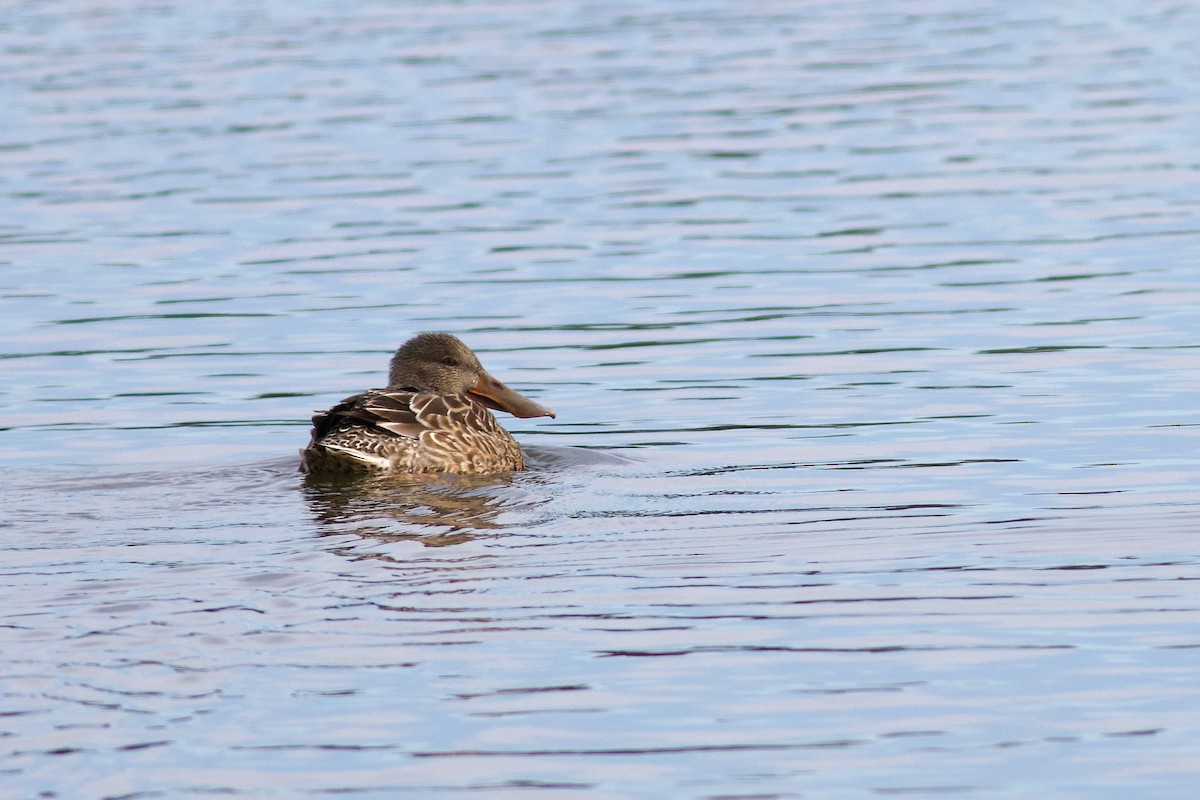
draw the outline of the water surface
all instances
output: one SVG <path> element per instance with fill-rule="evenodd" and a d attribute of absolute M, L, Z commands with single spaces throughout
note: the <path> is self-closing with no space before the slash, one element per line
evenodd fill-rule
<path fill-rule="evenodd" d="M 1196 11 L 1177 4 L 699 2 L 91 3 L 55 0 L 0 11 L 0 208 L 0 588 L 0 781 L 15 798 L 519 797 L 523 798 L 1188 797 L 1200 775 L 1200 623 L 1197 468 L 1200 374 Z M 329 482 L 295 472 L 310 413 L 384 380 L 388 354 L 411 333 L 435 328 L 460 334 L 497 376 L 560 412 L 556 420 L 503 420 L 525 446 L 531 469 L 511 476 Z"/>

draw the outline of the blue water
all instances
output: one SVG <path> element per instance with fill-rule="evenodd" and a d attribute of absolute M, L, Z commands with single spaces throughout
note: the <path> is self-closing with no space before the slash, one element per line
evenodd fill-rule
<path fill-rule="evenodd" d="M 672 2 L 87 3 L 57 0 L 0 8 L 0 481 L 0 794 L 17 798 L 357 797 L 650 798 L 1190 798 L 1200 774 L 1200 489 L 1200 276 L 1197 10 L 1174 4 Z M 420 329 L 457 333 L 498 377 L 558 411 L 557 419 L 501 420 L 525 446 L 529 471 L 498 477 L 308 481 L 295 470 L 312 412 L 384 380 L 389 353 Z"/>

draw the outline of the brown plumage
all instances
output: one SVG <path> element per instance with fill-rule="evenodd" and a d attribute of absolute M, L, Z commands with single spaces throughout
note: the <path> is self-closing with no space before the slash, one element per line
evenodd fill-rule
<path fill-rule="evenodd" d="M 392 358 L 388 387 L 351 396 L 327 411 L 314 415 L 311 441 L 301 453 L 301 469 L 309 473 L 382 471 L 489 474 L 524 469 L 524 460 L 518 445 L 488 409 L 504 410 L 518 417 L 554 416 L 554 412 L 511 390 L 485 371 L 472 351 L 456 337 L 442 333 L 422 333 L 406 342 Z"/>

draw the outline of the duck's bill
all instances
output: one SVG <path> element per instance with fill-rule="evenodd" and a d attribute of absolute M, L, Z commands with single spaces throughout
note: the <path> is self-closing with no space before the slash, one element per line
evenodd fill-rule
<path fill-rule="evenodd" d="M 520 418 L 529 418 L 542 416 L 555 417 L 554 411 L 535 402 L 514 391 L 484 371 L 475 386 L 467 392 L 484 405 L 495 410 L 501 410 Z"/>

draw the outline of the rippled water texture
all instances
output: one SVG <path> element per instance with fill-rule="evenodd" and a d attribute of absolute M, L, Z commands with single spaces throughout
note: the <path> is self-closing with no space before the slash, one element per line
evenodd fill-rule
<path fill-rule="evenodd" d="M 0 794 L 14 798 L 737 798 L 972 797 L 1113 800 L 1192 797 L 1200 774 L 1200 469 L 1200 147 L 1200 12 L 1186 3 L 673 1 L 619 2 L 125 2 L 42 0 L 0 7 L 0 479 Z M 556 420 L 504 420 L 526 447 L 530 471 L 488 479 L 307 481 L 294 470 L 312 412 L 383 381 L 388 354 L 415 330 L 455 331 L 497 376 L 559 412 Z"/>

